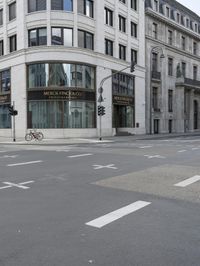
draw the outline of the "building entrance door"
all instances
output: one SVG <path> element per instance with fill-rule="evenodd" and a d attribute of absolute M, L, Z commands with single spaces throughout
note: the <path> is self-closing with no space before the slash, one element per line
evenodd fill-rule
<path fill-rule="evenodd" d="M 154 119 L 154 134 L 158 134 L 159 132 L 159 119 Z"/>

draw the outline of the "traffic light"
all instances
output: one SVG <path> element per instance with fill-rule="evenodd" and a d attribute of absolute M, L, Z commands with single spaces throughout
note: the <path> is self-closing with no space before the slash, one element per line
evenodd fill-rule
<path fill-rule="evenodd" d="M 14 109 L 12 105 L 11 104 L 8 108 L 10 116 L 11 115 L 12 116 L 14 112 Z"/>
<path fill-rule="evenodd" d="M 9 105 L 8 110 L 9 110 L 9 114 L 12 116 L 14 116 L 18 115 L 18 111 L 16 109 L 15 111 L 13 105 Z"/>
<path fill-rule="evenodd" d="M 101 105 L 98 105 L 98 116 L 102 116 L 105 115 L 105 107 Z"/>
<path fill-rule="evenodd" d="M 130 71 L 131 73 L 135 71 L 135 67 L 136 63 L 133 61 L 131 61 Z"/>

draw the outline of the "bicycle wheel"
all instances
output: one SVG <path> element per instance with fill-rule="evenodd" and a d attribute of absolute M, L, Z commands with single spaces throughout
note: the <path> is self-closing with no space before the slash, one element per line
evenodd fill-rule
<path fill-rule="evenodd" d="M 28 133 L 25 135 L 25 140 L 27 141 L 31 141 L 33 137 L 32 134 Z"/>
<path fill-rule="evenodd" d="M 37 135 L 37 140 L 41 141 L 42 139 L 43 141 L 44 136 L 42 132 L 38 132 Z"/>

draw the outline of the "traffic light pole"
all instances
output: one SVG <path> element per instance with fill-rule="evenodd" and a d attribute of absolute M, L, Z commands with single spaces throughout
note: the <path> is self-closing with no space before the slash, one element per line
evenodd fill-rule
<path fill-rule="evenodd" d="M 16 136 L 15 127 L 15 115 L 13 115 L 13 142 L 17 141 L 16 140 Z M 15 103 L 13 100 L 13 110 L 15 110 Z"/>

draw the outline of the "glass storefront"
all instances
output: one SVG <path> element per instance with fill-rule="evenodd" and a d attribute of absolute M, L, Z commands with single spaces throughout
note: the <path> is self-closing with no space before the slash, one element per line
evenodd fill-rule
<path fill-rule="evenodd" d="M 8 111 L 9 104 L 2 104 L 4 105 L 0 105 L 0 127 L 1 129 L 6 128 L 11 128 L 11 117 L 9 113 L 9 109 Z"/>
<path fill-rule="evenodd" d="M 116 128 L 131 128 L 135 127 L 135 106 L 134 108 L 135 103 L 134 99 L 135 85 L 135 77 L 130 75 L 125 74 L 120 73 L 122 74 L 117 74 L 113 76 L 112 82 L 113 104 L 113 127 Z"/>
<path fill-rule="evenodd" d="M 28 66 L 28 128 L 96 128 L 96 100 L 95 83 L 95 68 L 87 65 L 63 63 L 40 63 L 38 64 L 32 64 Z"/>

